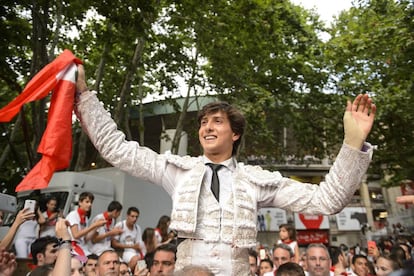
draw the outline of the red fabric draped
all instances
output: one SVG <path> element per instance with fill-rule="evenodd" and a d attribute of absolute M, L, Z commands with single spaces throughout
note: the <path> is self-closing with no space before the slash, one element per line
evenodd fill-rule
<path fill-rule="evenodd" d="M 83 63 L 73 55 L 68 49 L 61 54 L 55 60 L 43 68 L 27 85 L 21 94 L 6 106 L 0 110 L 0 122 L 8 122 L 17 114 L 22 106 L 27 103 L 44 98 L 53 90 L 48 116 L 48 123 L 37 151 L 43 155 L 41 159 L 16 188 L 16 192 L 27 190 L 41 189 L 47 187 L 50 180 L 56 170 L 60 170 L 68 168 L 72 153 L 72 114 L 74 101 L 76 82 L 75 78 L 76 72 L 76 64 Z"/>

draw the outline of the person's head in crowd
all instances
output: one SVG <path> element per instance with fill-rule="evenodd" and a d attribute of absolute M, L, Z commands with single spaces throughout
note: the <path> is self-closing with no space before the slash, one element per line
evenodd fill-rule
<path fill-rule="evenodd" d="M 394 246 L 394 243 L 392 239 L 390 238 L 384 238 L 380 240 L 378 246 L 380 247 L 383 254 L 390 254 L 391 251 Z"/>
<path fill-rule="evenodd" d="M 214 273 L 209 269 L 205 266 L 193 265 L 189 265 L 178 271 L 174 272 L 173 276 L 214 276 Z"/>
<path fill-rule="evenodd" d="M 318 243 L 314 243 L 307 246 L 306 250 L 307 260 L 307 271 L 309 276 L 330 276 L 331 261 L 328 250 L 324 244 Z"/>
<path fill-rule="evenodd" d="M 401 246 L 397 245 L 395 245 L 391 250 L 390 255 L 392 255 L 394 256 L 404 264 L 406 261 L 406 254 L 404 250 Z"/>
<path fill-rule="evenodd" d="M 120 215 L 123 208 L 122 204 L 120 202 L 116 201 L 111 201 L 107 208 L 107 214 L 108 214 L 110 218 L 117 219 Z"/>
<path fill-rule="evenodd" d="M 345 270 L 348 266 L 348 259 L 345 254 L 341 249 L 341 247 L 335 246 L 329 246 L 328 249 L 332 264 L 332 266 L 336 267 L 337 268 L 341 268 Z"/>
<path fill-rule="evenodd" d="M 400 243 L 399 245 L 404 251 L 405 255 L 405 259 L 406 261 L 410 261 L 412 259 L 411 254 L 412 247 L 409 245 L 407 241 L 403 242 L 405 243 Z"/>
<path fill-rule="evenodd" d="M 301 265 L 304 271 L 307 271 L 307 257 L 306 252 L 302 252 L 299 260 L 299 265 Z"/>
<path fill-rule="evenodd" d="M 45 265 L 37 266 L 34 270 L 30 272 L 30 276 L 52 276 L 52 274 L 54 267 L 52 264 L 49 264 Z"/>
<path fill-rule="evenodd" d="M 176 259 L 176 253 L 177 251 L 176 246 L 170 243 L 166 243 L 168 244 L 163 244 L 156 248 L 152 264 L 150 268 L 150 276 L 163 276 L 170 275 L 174 272 Z"/>
<path fill-rule="evenodd" d="M 347 253 L 349 249 L 349 248 L 346 244 L 342 243 L 339 245 L 339 247 L 343 253 L 344 252 L 346 255 Z"/>
<path fill-rule="evenodd" d="M 166 241 L 168 239 L 168 235 L 169 231 L 168 230 L 171 222 L 171 218 L 169 216 L 165 215 L 164 215 L 160 217 L 157 225 L 156 228 L 159 229 L 162 238 L 162 242 Z"/>
<path fill-rule="evenodd" d="M 305 276 L 305 273 L 303 269 L 299 264 L 293 262 L 290 262 L 280 265 L 276 272 L 276 276 Z"/>
<path fill-rule="evenodd" d="M 71 276 L 84 276 L 84 273 L 83 264 L 80 259 L 81 258 L 76 255 L 71 257 Z"/>
<path fill-rule="evenodd" d="M 260 261 L 259 270 L 259 276 L 263 276 L 266 272 L 272 272 L 273 270 L 273 262 L 269 259 L 264 259 Z"/>
<path fill-rule="evenodd" d="M 79 196 L 78 204 L 79 208 L 87 214 L 87 216 L 89 216 L 92 208 L 92 206 L 94 199 L 94 195 L 90 192 L 82 192 Z"/>
<path fill-rule="evenodd" d="M 138 220 L 140 213 L 138 208 L 134 207 L 129 207 L 127 211 L 126 224 L 129 225 L 134 225 Z"/>
<path fill-rule="evenodd" d="M 97 276 L 118 276 L 120 267 L 120 262 L 119 257 L 117 252 L 113 250 L 107 250 L 103 252 L 102 252 L 98 259 L 96 271 L 97 271 Z"/>
<path fill-rule="evenodd" d="M 402 268 L 402 264 L 400 260 L 394 255 L 380 255 L 377 259 L 375 265 L 375 272 L 377 276 L 387 276 L 391 274 L 393 272 L 398 270 Z"/>
<path fill-rule="evenodd" d="M 281 264 L 282 264 L 293 261 L 294 253 L 290 246 L 282 243 L 280 244 L 275 245 L 273 251 L 273 264 L 276 270 Z"/>
<path fill-rule="evenodd" d="M 50 236 L 47 236 L 36 239 L 31 245 L 31 253 L 34 265 L 40 266 L 48 264 L 54 264 L 57 258 L 58 252 L 58 239 L 55 237 Z"/>
<path fill-rule="evenodd" d="M 279 227 L 279 236 L 280 240 L 288 242 L 289 241 L 295 241 L 296 239 L 296 231 L 295 227 L 291 224 L 281 224 Z"/>
<path fill-rule="evenodd" d="M 157 239 L 155 235 L 155 231 L 154 228 L 145 228 L 142 235 L 142 239 L 146 247 L 147 254 L 149 252 L 154 252 L 155 249 L 157 245 Z"/>
<path fill-rule="evenodd" d="M 95 276 L 96 274 L 96 268 L 98 260 L 98 256 L 95 254 L 91 254 L 87 256 L 87 261 L 84 266 L 85 276 Z"/>
<path fill-rule="evenodd" d="M 46 211 L 51 212 L 56 212 L 57 210 L 57 201 L 56 197 L 51 197 L 47 199 L 46 204 Z"/>
<path fill-rule="evenodd" d="M 128 264 L 125 262 L 121 262 L 119 268 L 119 275 L 122 276 L 126 276 L 131 274 L 129 268 Z"/>
<path fill-rule="evenodd" d="M 365 255 L 357 254 L 352 257 L 352 261 L 351 266 L 352 270 L 356 275 L 361 276 L 365 276 L 369 275 L 369 262 L 366 256 Z"/>
<path fill-rule="evenodd" d="M 249 249 L 248 251 L 249 257 L 249 262 L 250 272 L 252 276 L 256 275 L 258 270 L 258 265 L 257 261 L 258 257 L 257 251 L 253 249 Z"/>

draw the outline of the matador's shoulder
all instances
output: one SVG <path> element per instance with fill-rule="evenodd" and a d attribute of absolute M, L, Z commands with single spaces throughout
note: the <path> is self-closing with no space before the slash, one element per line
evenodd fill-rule
<path fill-rule="evenodd" d="M 170 152 L 166 152 L 165 155 L 167 162 L 171 163 L 180 168 L 187 170 L 194 168 L 195 166 L 199 164 L 203 164 L 203 160 L 201 156 L 199 157 L 193 157 L 188 155 L 184 156 L 175 155 Z"/>
<path fill-rule="evenodd" d="M 239 163 L 238 166 L 238 170 L 242 177 L 247 177 L 248 181 L 260 186 L 276 185 L 283 177 L 278 171 L 272 171 L 266 170 L 259 166 L 248 165 L 242 164 L 244 163 Z"/>

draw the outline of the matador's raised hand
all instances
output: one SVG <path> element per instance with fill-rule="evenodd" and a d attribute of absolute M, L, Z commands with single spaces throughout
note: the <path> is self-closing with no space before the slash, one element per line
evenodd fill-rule
<path fill-rule="evenodd" d="M 77 67 L 78 71 L 77 74 L 77 78 L 76 89 L 77 93 L 82 93 L 88 90 L 88 88 L 86 82 L 85 71 L 83 65 L 79 64 Z"/>
<path fill-rule="evenodd" d="M 352 103 L 348 100 L 346 109 L 343 120 L 344 120 L 344 143 L 354 148 L 361 149 L 367 137 L 371 130 L 375 118 L 376 110 L 376 106 L 372 102 L 371 98 L 366 94 L 359 94 Z"/>

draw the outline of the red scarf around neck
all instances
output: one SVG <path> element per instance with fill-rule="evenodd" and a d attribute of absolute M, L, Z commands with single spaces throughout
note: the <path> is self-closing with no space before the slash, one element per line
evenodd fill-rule
<path fill-rule="evenodd" d="M 80 208 L 78 208 L 77 211 L 80 217 L 80 222 L 82 225 L 86 225 L 86 211 Z"/>
<path fill-rule="evenodd" d="M 54 212 L 47 210 L 46 211 L 47 217 L 50 218 L 54 213 Z"/>
<path fill-rule="evenodd" d="M 106 227 L 109 231 L 109 229 L 112 223 L 112 218 L 110 217 L 108 212 L 106 210 L 103 214 L 104 217 L 106 221 Z"/>
<path fill-rule="evenodd" d="M 294 242 L 292 240 L 288 239 L 284 240 L 280 240 L 283 241 L 281 242 L 288 245 L 292 242 Z"/>

